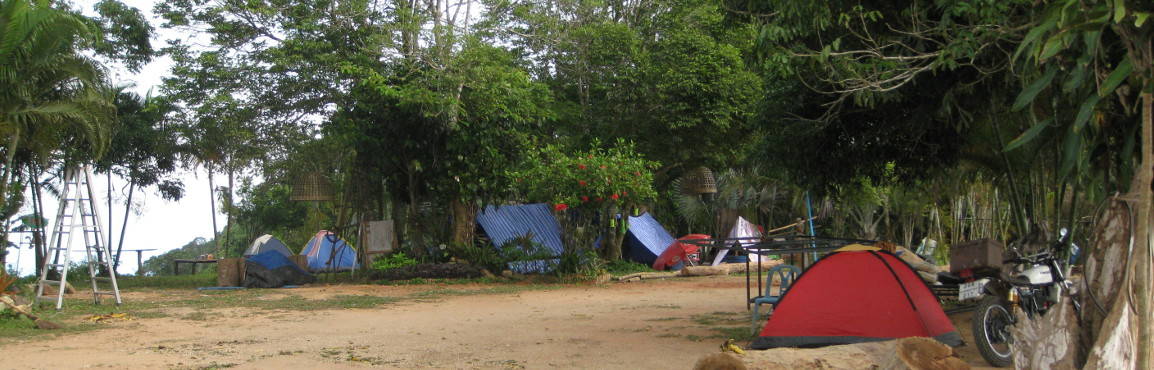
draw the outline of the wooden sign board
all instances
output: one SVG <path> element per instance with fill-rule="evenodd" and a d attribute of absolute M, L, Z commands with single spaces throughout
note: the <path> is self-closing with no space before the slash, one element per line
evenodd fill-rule
<path fill-rule="evenodd" d="M 370 221 L 366 222 L 365 241 L 363 248 L 366 254 L 374 254 L 387 253 L 396 249 L 397 243 L 393 220 L 383 220 L 381 221 Z"/>

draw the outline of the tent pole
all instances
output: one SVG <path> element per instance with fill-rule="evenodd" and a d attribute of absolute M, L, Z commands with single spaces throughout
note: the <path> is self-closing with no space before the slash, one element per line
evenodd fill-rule
<path fill-rule="evenodd" d="M 751 310 L 751 294 L 750 290 L 751 286 L 750 279 L 750 256 L 748 252 L 746 255 L 746 267 L 745 271 L 747 294 L 747 311 Z"/>
<path fill-rule="evenodd" d="M 809 190 L 806 193 L 806 203 L 809 233 L 812 241 L 816 237 L 813 220 L 813 215 L 811 199 Z M 815 262 L 818 258 L 817 253 L 815 250 L 812 254 L 812 261 Z M 811 241 L 811 247 L 816 249 L 816 242 Z"/>

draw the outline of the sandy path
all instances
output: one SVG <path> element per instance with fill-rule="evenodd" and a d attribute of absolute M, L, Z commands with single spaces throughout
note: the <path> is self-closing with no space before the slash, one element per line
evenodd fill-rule
<path fill-rule="evenodd" d="M 42 369 L 94 367 L 101 368 L 206 368 L 234 366 L 241 369 L 388 368 L 522 368 L 643 369 L 688 368 L 704 354 L 715 351 L 722 339 L 704 337 L 719 335 L 716 326 L 748 326 L 743 277 L 700 277 L 593 286 L 574 286 L 553 290 L 538 290 L 515 293 L 447 297 L 430 302 L 408 301 L 369 309 L 259 312 L 239 308 L 212 310 L 210 321 L 185 320 L 178 315 L 111 324 L 107 329 L 63 336 L 55 340 L 0 341 L 0 367 Z M 360 294 L 399 296 L 422 288 L 377 286 L 332 286 L 295 289 L 292 293 L 306 297 L 320 297 L 335 294 Z M 725 323 L 704 325 L 691 318 L 696 317 L 726 317 Z M 978 366 L 982 359 L 970 357 L 967 361 Z"/>
<path fill-rule="evenodd" d="M 212 321 L 193 321 L 172 317 L 111 324 L 111 328 L 78 334 L 70 334 L 55 340 L 10 341 L 0 345 L 0 367 L 45 369 L 85 367 L 140 368 L 236 366 L 240 368 L 428 367 L 441 368 L 640 368 L 687 367 L 721 342 L 716 339 L 693 341 L 687 335 L 709 336 L 717 332 L 691 322 L 691 315 L 727 311 L 737 318 L 744 311 L 744 279 L 728 277 L 715 277 L 592 286 L 578 286 L 546 291 L 526 291 L 513 294 L 458 296 L 422 303 L 409 302 L 357 310 L 291 311 L 256 314 L 246 309 L 216 310 Z M 320 287 L 292 291 L 306 297 L 340 293 L 399 295 L 390 290 L 413 290 L 409 287 Z"/>

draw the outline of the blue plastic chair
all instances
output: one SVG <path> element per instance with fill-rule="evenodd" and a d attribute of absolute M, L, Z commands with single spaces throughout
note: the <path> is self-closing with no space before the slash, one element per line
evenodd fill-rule
<path fill-rule="evenodd" d="M 769 270 L 765 287 L 764 295 L 755 297 L 751 299 L 752 306 L 751 324 L 753 332 L 756 334 L 759 320 L 759 306 L 765 304 L 771 304 L 774 309 L 791 286 L 802 272 L 800 268 L 792 265 L 781 264 L 773 267 Z M 777 294 L 772 293 L 775 276 L 780 283 Z"/>

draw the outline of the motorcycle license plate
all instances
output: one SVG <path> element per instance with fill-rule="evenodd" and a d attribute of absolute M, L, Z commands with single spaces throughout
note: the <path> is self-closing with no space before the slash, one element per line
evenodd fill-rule
<path fill-rule="evenodd" d="M 964 300 L 978 298 L 983 295 L 983 287 L 990 281 L 987 279 L 982 279 L 962 284 L 959 287 L 958 300 Z"/>

